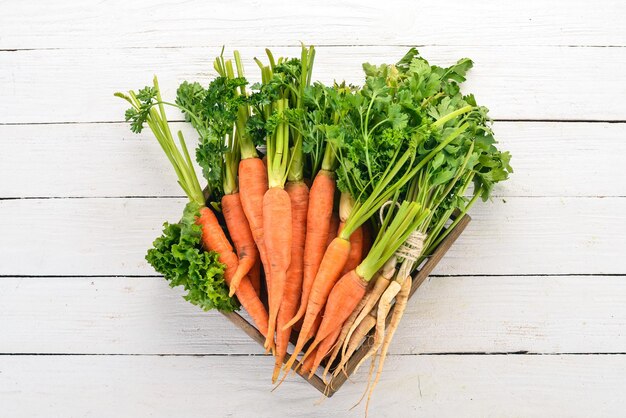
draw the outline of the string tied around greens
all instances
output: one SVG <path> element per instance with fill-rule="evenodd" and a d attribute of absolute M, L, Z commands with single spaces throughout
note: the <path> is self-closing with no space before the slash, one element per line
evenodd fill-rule
<path fill-rule="evenodd" d="M 415 229 L 409 236 L 403 244 L 398 249 L 395 254 L 395 257 L 405 259 L 401 266 L 399 272 L 400 277 L 406 277 L 410 272 L 414 263 L 419 259 L 422 253 L 427 235 Z"/>

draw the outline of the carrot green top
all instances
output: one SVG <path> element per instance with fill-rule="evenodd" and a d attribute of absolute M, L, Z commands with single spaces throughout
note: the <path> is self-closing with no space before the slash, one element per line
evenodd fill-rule
<path fill-rule="evenodd" d="M 307 48 L 302 46 L 301 58 L 286 59 L 282 58 L 275 59 L 271 51 L 266 50 L 270 65 L 263 65 L 260 60 L 255 59 L 261 70 L 261 83 L 251 86 L 254 92 L 250 97 L 250 102 L 253 113 L 249 121 L 249 128 L 263 133 L 265 137 L 269 187 L 283 187 L 288 177 L 297 181 L 303 179 L 303 162 L 302 151 L 303 143 L 302 132 L 296 128 L 300 125 L 297 121 L 304 115 L 304 94 L 306 86 L 310 83 L 314 52 L 313 47 Z"/>
<path fill-rule="evenodd" d="M 155 75 L 152 87 L 145 87 L 137 92 L 129 91 L 128 95 L 121 93 L 115 93 L 115 96 L 122 98 L 129 102 L 132 107 L 127 110 L 125 116 L 126 120 L 131 122 L 131 130 L 136 133 L 140 133 L 144 129 L 144 124 L 148 125 L 171 163 L 178 177 L 178 182 L 190 200 L 201 206 L 205 206 L 205 199 L 181 131 L 177 131 L 180 145 L 180 150 L 174 139 L 168 123 L 164 108 L 164 103 L 161 96 L 157 79 Z"/>

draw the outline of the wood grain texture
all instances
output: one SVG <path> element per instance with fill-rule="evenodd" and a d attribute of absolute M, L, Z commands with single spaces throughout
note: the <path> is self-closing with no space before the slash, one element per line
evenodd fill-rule
<path fill-rule="evenodd" d="M 433 274 L 457 275 L 580 274 L 624 274 L 623 251 L 626 246 L 626 226 L 622 215 L 626 209 L 626 198 L 529 198 L 507 197 L 476 204 L 472 211 L 473 221 Z M 186 199 L 144 199 L 104 198 L 100 199 L 34 199 L 0 200 L 0 229 L 8 239 L 0 240 L 0 251 L 3 255 L 3 262 L 0 266 L 0 275 L 153 275 L 153 271 L 144 260 L 146 250 L 160 233 L 162 222 L 178 220 Z"/>
<path fill-rule="evenodd" d="M 349 411 L 364 389 L 365 370 L 357 372 L 358 383 L 345 385 L 340 394 L 321 403 L 319 394 L 297 376 L 272 393 L 267 373 L 273 362 L 271 358 L 261 357 L 210 356 L 206 357 L 102 356 L 0 356 L 0 394 L 11 394 L 3 397 L 3 414 L 18 418 L 86 416 L 95 417 L 129 416 L 176 417 L 273 417 L 292 416 L 305 417 L 336 416 L 363 417 L 363 405 Z M 560 416 L 577 417 L 601 416 L 605 417 L 620 416 L 626 406 L 623 377 L 626 372 L 626 357 L 609 355 L 590 356 L 390 356 L 370 408 L 370 417 L 418 416 L 509 417 L 517 416 L 530 417 Z"/>
<path fill-rule="evenodd" d="M 4 100 L 0 101 L 0 123 L 83 122 L 122 121 L 126 103 L 113 96 L 113 92 L 140 88 L 150 83 L 154 74 L 158 74 L 164 97 L 173 101 L 176 89 L 183 80 L 207 81 L 214 73 L 211 62 L 220 53 L 221 47 L 204 48 L 33 50 L 0 53 L 0 84 Z M 626 63 L 626 48 L 591 48 L 508 46 L 481 47 L 477 46 L 452 47 L 444 46 L 427 46 L 419 49 L 429 61 L 441 65 L 449 65 L 464 57 L 471 57 L 475 63 L 464 91 L 475 93 L 479 103 L 490 108 L 495 119 L 624 120 L 624 113 L 619 104 L 620 98 L 626 96 L 626 81 L 620 75 Z M 396 62 L 407 52 L 407 47 L 378 47 L 318 47 L 313 79 L 328 82 L 345 79 L 353 83 L 363 83 L 362 62 Z M 265 56 L 263 47 L 241 47 L 241 53 L 251 81 L 259 79 L 259 71 L 251 58 Z M 300 54 L 297 47 L 272 47 L 276 56 Z M 593 74 L 593 83 L 588 81 Z"/>
<path fill-rule="evenodd" d="M 529 276 L 473 277 L 431 277 L 420 288 L 408 304 L 407 311 L 391 347 L 393 354 L 496 352 L 567 353 L 626 353 L 626 276 Z M 162 278 L 95 277 L 65 278 L 44 277 L 40 278 L 0 278 L 0 353 L 115 354 L 260 354 L 264 353 L 255 342 L 216 312 L 206 313 L 184 301 L 180 289 L 171 289 Z"/>
<path fill-rule="evenodd" d="M 405 45 L 409 44 L 470 45 L 626 45 L 626 32 L 621 18 L 626 11 L 623 1 L 603 0 L 594 3 L 592 9 L 587 1 L 568 1 L 566 8 L 561 3 L 536 0 L 521 2 L 490 0 L 472 4 L 462 0 L 447 1 L 432 7 L 406 0 L 381 2 L 372 0 L 302 1 L 295 7 L 287 0 L 270 1 L 238 0 L 220 3 L 199 0 L 156 3 L 144 0 L 128 2 L 122 0 L 88 1 L 79 8 L 70 0 L 56 0 L 43 3 L 32 0 L 14 2 L 0 14 L 0 48 L 70 48 L 215 46 L 227 45 L 250 46 L 296 45 L 300 41 L 326 45 Z"/>
<path fill-rule="evenodd" d="M 183 196 L 182 191 L 176 181 L 175 174 L 157 142 L 148 131 L 140 135 L 132 134 L 126 124 L 118 123 L 95 124 L 11 125 L 0 125 L 0 133 L 6 152 L 0 153 L 0 197 L 95 197 L 118 196 Z M 622 162 L 626 151 L 626 124 L 594 123 L 562 123 L 496 122 L 493 127 L 502 149 L 509 150 L 513 156 L 514 173 L 509 180 L 495 188 L 494 195 L 499 197 L 520 196 L 544 197 L 591 196 L 626 196 L 626 183 L 614 179 L 626 178 L 626 165 Z M 194 144 L 196 135 L 187 123 L 176 123 L 172 126 L 183 131 L 190 147 Z"/>

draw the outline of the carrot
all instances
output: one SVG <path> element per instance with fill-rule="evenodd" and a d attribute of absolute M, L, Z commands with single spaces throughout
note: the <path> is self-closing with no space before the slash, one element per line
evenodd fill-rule
<path fill-rule="evenodd" d="M 345 266 L 341 273 L 342 276 L 348 272 L 356 268 L 362 260 L 363 234 L 362 226 L 359 226 L 348 236 L 351 244 L 350 254 Z M 343 232 L 347 221 L 355 206 L 355 199 L 347 192 L 342 192 L 340 197 L 339 210 L 339 216 L 340 222 L 337 233 L 338 236 Z"/>
<path fill-rule="evenodd" d="M 263 198 L 268 188 L 268 183 L 267 172 L 261 159 L 256 157 L 242 159 L 239 164 L 239 180 L 240 198 L 243 210 L 247 219 L 262 262 L 265 269 L 265 277 L 269 296 L 270 280 L 270 272 L 268 266 L 264 241 L 263 216 Z"/>
<path fill-rule="evenodd" d="M 250 272 L 259 256 L 247 219 L 243 211 L 240 198 L 239 193 L 225 194 L 221 199 L 222 205 L 222 211 L 229 232 L 239 259 L 238 267 L 231 280 L 230 287 L 230 297 L 234 294 L 242 278 Z"/>
<path fill-rule="evenodd" d="M 312 375 L 317 370 L 313 368 L 315 357 L 315 355 L 311 355 L 307 360 L 302 363 L 301 364 L 299 368 L 298 373 L 302 375 L 302 376 L 306 376 L 307 373 L 309 373 L 308 379 L 310 379 Z M 315 349 L 314 354 L 318 351 L 316 350 Z"/>
<path fill-rule="evenodd" d="M 261 264 L 260 257 L 257 257 L 253 266 L 248 276 L 253 287 L 256 293 L 259 298 L 261 297 Z"/>
<path fill-rule="evenodd" d="M 322 315 L 323 307 L 322 309 L 318 314 L 315 319 L 313 325 L 310 330 L 306 338 L 308 340 L 307 341 L 314 337 L 317 332 L 322 321 Z"/>
<path fill-rule="evenodd" d="M 288 268 L 291 262 L 292 238 L 292 222 L 291 203 L 289 195 L 282 187 L 270 187 L 263 198 L 263 219 L 266 249 L 272 279 L 272 283 L 269 289 L 269 314 L 268 331 L 265 344 L 266 348 L 270 347 L 274 337 L 274 333 L 278 314 L 283 297 Z"/>
<path fill-rule="evenodd" d="M 316 350 L 315 355 L 311 355 L 314 359 L 313 365 L 310 373 L 309 378 L 311 377 L 320 365 L 323 359 L 328 356 L 328 355 L 333 348 L 336 343 L 339 336 L 342 330 L 342 327 L 337 327 L 335 331 L 334 331 L 323 340 L 319 345 Z"/>
<path fill-rule="evenodd" d="M 275 383 L 286 355 L 292 328 L 283 326 L 296 314 L 299 305 L 302 283 L 304 251 L 304 245 L 306 230 L 306 220 L 309 194 L 309 190 L 304 182 L 287 182 L 285 188 L 290 197 L 292 214 L 292 235 L 291 262 L 287 271 L 287 276 L 283 296 L 277 318 L 276 335 L 276 351 L 275 366 L 271 382 Z"/>
<path fill-rule="evenodd" d="M 368 282 L 354 270 L 353 270 L 341 278 L 335 285 L 329 295 L 324 312 L 322 322 L 313 342 L 302 359 L 303 362 L 313 349 L 319 345 L 321 341 L 340 327 L 346 321 L 361 300 L 365 295 Z"/>
<path fill-rule="evenodd" d="M 328 373 L 340 350 L 351 326 L 363 307 L 367 298 L 367 296 L 361 300 L 348 319 L 344 323 L 334 348 L 333 349 L 323 373 L 322 377 L 324 380 Z"/>
<path fill-rule="evenodd" d="M 341 358 L 334 375 L 337 375 L 343 368 L 354 352 L 358 347 L 363 339 L 373 327 L 376 321 L 376 316 L 371 312 L 378 301 L 380 297 L 387 287 L 394 272 L 393 265 L 391 265 L 391 269 L 385 273 L 385 268 L 383 268 L 383 272 L 379 273 L 373 285 L 360 304 L 361 308 L 358 313 L 354 312 L 354 320 L 350 323 L 343 342 Z M 346 325 L 350 322 L 346 320 Z"/>
<path fill-rule="evenodd" d="M 332 214 L 335 189 L 335 181 L 333 172 L 325 170 L 320 170 L 315 178 L 310 190 L 307 218 L 307 225 L 305 245 L 304 273 L 301 299 L 298 311 L 286 326 L 291 326 L 303 317 L 306 312 L 308 302 L 313 284 L 323 259 L 330 228 L 330 221 Z"/>
<path fill-rule="evenodd" d="M 352 341 L 351 340 L 352 333 L 356 330 L 360 323 L 370 312 L 378 302 L 381 296 L 387 288 L 395 271 L 394 267 L 396 258 L 393 256 L 383 269 L 383 271 L 378 274 L 372 289 L 366 296 L 364 305 L 361 311 L 355 319 L 346 337 L 346 342 Z M 344 349 L 341 356 L 347 360 L 351 354 L 347 355 Z M 347 349 L 347 344 L 343 346 Z"/>
<path fill-rule="evenodd" d="M 321 322 L 321 311 L 317 316 L 306 338 L 308 342 L 309 339 L 313 338 L 318 329 Z M 299 335 L 300 332 L 304 321 L 304 317 L 297 322 L 297 323 L 293 325 L 292 329 L 296 330 Z"/>
<path fill-rule="evenodd" d="M 343 275 L 356 268 L 362 260 L 363 240 L 363 228 L 359 226 L 350 236 L 350 253 L 347 261 L 341 273 Z M 343 230 L 343 226 L 344 224 L 340 224 L 339 233 Z"/>
<path fill-rule="evenodd" d="M 341 238 L 335 238 L 325 253 L 309 298 L 303 324 L 294 351 L 285 368 L 288 371 L 307 341 L 316 318 L 322 310 L 342 268 L 346 261 L 349 254 L 349 241 Z"/>
<path fill-rule="evenodd" d="M 337 212 L 333 212 L 331 217 L 329 230 L 328 237 L 326 245 L 326 249 L 328 247 L 334 238 L 338 236 L 338 232 L 340 221 L 339 216 Z"/>
<path fill-rule="evenodd" d="M 238 259 L 233 251 L 232 247 L 213 212 L 208 207 L 202 207 L 197 222 L 202 227 L 202 241 L 205 248 L 218 253 L 220 262 L 226 266 L 224 273 L 226 284 L 230 286 L 231 281 L 238 266 Z M 260 332 L 265 336 L 267 333 L 267 323 L 268 319 L 267 312 L 261 301 L 257 296 L 247 276 L 245 276 L 240 283 L 236 295 L 242 305 L 252 318 Z"/>

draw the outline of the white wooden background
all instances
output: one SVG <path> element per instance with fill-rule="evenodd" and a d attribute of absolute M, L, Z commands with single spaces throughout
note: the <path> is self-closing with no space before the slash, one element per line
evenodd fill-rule
<path fill-rule="evenodd" d="M 272 394 L 269 379 L 273 361 L 218 314 L 206 314 L 189 305 L 146 265 L 143 255 L 165 220 L 176 220 L 184 202 L 169 166 L 151 135 L 133 136 L 122 121 L 124 105 L 112 92 L 145 86 L 156 72 L 169 98 L 182 79 L 206 81 L 213 75 L 211 60 L 223 46 L 240 49 L 252 71 L 251 59 L 269 45 L 279 53 L 295 53 L 299 40 L 317 45 L 316 78 L 328 82 L 334 77 L 359 83 L 361 62 L 394 62 L 413 44 L 434 63 L 447 64 L 467 55 L 476 61 L 466 88 L 491 109 L 501 146 L 513 153 L 514 176 L 497 190 L 492 202 L 475 207 L 470 227 L 410 303 L 370 410 L 372 416 L 512 417 L 549 416 L 623 416 L 626 405 L 626 24 L 626 4 L 622 0 L 441 2 L 337 0 L 312 2 L 241 0 L 136 1 L 0 0 L 0 396 L 0 415 L 8 417 L 195 417 L 362 416 L 362 408 L 348 411 L 364 388 L 365 373 L 358 373 L 335 397 L 321 402 L 318 393 L 298 377 Z"/>

